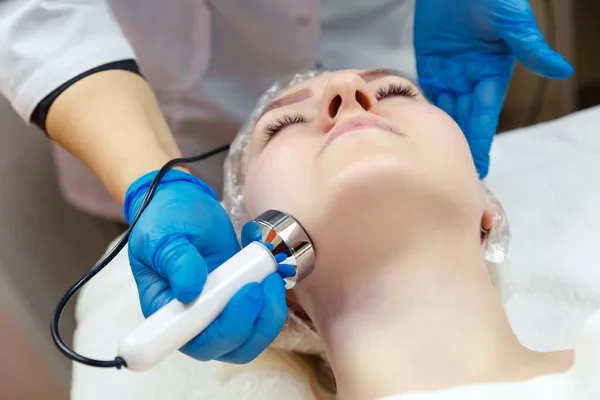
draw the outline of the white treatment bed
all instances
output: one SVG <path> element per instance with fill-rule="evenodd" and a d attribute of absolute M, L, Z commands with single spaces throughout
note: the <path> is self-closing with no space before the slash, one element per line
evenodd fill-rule
<path fill-rule="evenodd" d="M 573 348 L 577 342 L 583 321 L 600 306 L 600 106 L 574 114 L 559 120 L 500 135 L 495 142 L 492 154 L 492 167 L 487 184 L 504 205 L 511 223 L 512 237 L 508 263 L 502 267 L 501 281 L 505 290 L 509 288 L 512 294 L 506 304 L 507 313 L 519 338 L 528 347 L 541 351 Z M 136 400 L 167 399 L 306 399 L 306 389 L 301 382 L 282 378 L 282 372 L 272 368 L 259 368 L 225 378 L 220 363 L 198 363 L 176 353 L 156 368 L 144 374 L 113 370 L 104 370 L 74 365 L 71 395 L 73 400 L 120 399 Z M 142 320 L 135 287 L 125 251 L 116 260 L 85 287 L 79 298 L 76 311 L 78 324 L 75 337 L 76 350 L 86 355 L 103 359 L 114 358 L 119 339 Z"/>

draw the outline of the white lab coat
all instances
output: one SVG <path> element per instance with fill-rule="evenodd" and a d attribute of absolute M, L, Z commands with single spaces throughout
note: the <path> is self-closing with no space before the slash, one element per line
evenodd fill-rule
<path fill-rule="evenodd" d="M 109 0 L 2 0 L 0 4 L 0 90 L 26 122 L 36 106 L 46 95 L 71 78 L 94 67 L 113 61 L 131 58 L 137 59 L 143 73 L 157 94 L 160 105 L 184 155 L 197 154 L 232 140 L 240 123 L 246 118 L 260 94 L 277 79 L 299 70 L 311 69 L 320 64 L 325 68 L 397 68 L 416 78 L 412 42 L 414 0 Z M 61 185 L 68 200 L 87 212 L 111 218 L 121 218 L 122 211 L 92 174 L 67 153 L 57 148 L 56 159 Z M 219 192 L 222 185 L 222 156 L 191 167 L 193 171 Z"/>

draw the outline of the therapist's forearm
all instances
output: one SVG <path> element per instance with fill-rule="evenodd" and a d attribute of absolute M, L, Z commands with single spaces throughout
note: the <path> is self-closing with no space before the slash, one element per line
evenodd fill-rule
<path fill-rule="evenodd" d="M 133 181 L 145 173 L 158 169 L 169 160 L 180 156 L 180 152 L 163 117 L 151 88 L 143 78 L 131 72 L 119 70 L 108 70 L 91 75 L 78 81 L 67 89 L 51 105 L 46 120 L 47 132 L 53 140 L 82 161 L 104 184 L 116 200 L 122 203 L 127 189 Z"/>

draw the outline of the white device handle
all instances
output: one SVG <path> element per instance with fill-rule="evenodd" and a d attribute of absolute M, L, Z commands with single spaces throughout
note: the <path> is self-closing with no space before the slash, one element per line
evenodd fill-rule
<path fill-rule="evenodd" d="M 188 304 L 184 304 L 176 300 L 170 302 L 148 318 L 139 326 L 122 339 L 119 345 L 118 354 L 125 360 L 128 369 L 135 371 L 144 371 L 152 367 L 172 353 L 176 351 L 207 328 L 219 315 L 236 292 L 249 282 L 261 282 L 269 275 L 277 271 L 277 263 L 269 250 L 262 244 L 258 242 L 252 242 L 235 255 L 208 275 L 207 280 L 199 297 L 194 301 Z"/>

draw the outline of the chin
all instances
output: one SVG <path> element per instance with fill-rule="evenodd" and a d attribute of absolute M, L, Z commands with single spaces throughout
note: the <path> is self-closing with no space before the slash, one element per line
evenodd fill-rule
<path fill-rule="evenodd" d="M 383 206 L 386 200 L 394 201 L 394 197 L 400 196 L 404 192 L 418 184 L 421 179 L 421 171 L 414 156 L 415 152 L 407 145 L 399 146 L 397 138 L 391 134 L 368 136 L 366 134 L 343 137 L 332 143 L 324 150 L 315 166 L 313 173 L 313 184 L 318 186 L 315 190 L 321 197 L 321 202 L 336 207 L 343 205 L 361 207 L 365 201 L 376 201 L 376 204 Z"/>
<path fill-rule="evenodd" d="M 419 180 L 414 167 L 409 163 L 396 157 L 379 154 L 378 158 L 358 157 L 334 170 L 330 170 L 318 177 L 318 187 L 314 191 L 318 196 L 319 222 L 325 225 L 322 229 L 332 229 L 338 232 L 342 232 L 360 227 L 366 228 L 367 226 L 385 224 L 390 221 L 390 216 L 396 218 L 411 206 L 412 201 L 406 192 L 415 192 L 414 188 L 419 185 Z"/>
<path fill-rule="evenodd" d="M 318 194 L 319 214 L 319 222 L 323 223 L 322 230 L 334 226 L 336 231 L 355 230 L 357 226 L 377 230 L 394 230 L 400 227 L 414 229 L 426 227 L 435 229 L 441 219 L 446 220 L 451 219 L 457 222 L 474 212 L 474 202 L 469 195 L 471 185 L 461 186 L 460 180 L 449 179 L 445 171 L 439 171 L 428 169 L 409 158 L 390 151 L 380 152 L 370 155 L 368 149 L 342 163 L 342 158 L 335 160 L 337 169 L 329 169 L 318 177 L 318 187 L 313 192 Z"/>

